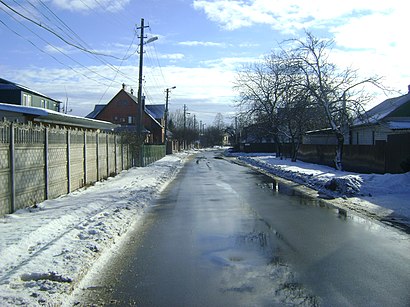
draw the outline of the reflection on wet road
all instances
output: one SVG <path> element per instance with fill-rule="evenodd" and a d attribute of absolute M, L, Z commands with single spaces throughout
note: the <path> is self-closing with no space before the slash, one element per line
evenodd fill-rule
<path fill-rule="evenodd" d="M 198 163 L 191 161 L 182 171 L 175 182 L 171 184 L 153 209 L 147 213 L 143 227 L 133 233 L 129 242 L 119 256 L 115 257 L 89 288 L 85 290 L 80 302 L 114 305 L 167 306 L 281 306 L 285 304 L 308 306 L 322 305 L 327 306 L 408 306 L 410 302 L 410 244 L 407 235 L 401 235 L 369 222 L 347 219 L 339 215 L 337 210 L 320 207 L 317 201 L 291 195 L 293 190 L 280 187 L 270 178 L 255 173 L 244 167 L 214 158 L 214 153 L 205 153 Z"/>

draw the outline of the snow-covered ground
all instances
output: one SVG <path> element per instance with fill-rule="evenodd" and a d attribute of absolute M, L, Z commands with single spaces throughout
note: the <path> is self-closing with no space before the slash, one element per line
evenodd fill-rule
<path fill-rule="evenodd" d="M 182 153 L 166 157 L 145 168 L 133 168 L 105 181 L 54 200 L 49 200 L 30 208 L 0 218 L 0 306 L 35 305 L 60 305 L 69 300 L 69 294 L 79 283 L 97 260 L 107 256 L 122 242 L 128 229 L 138 226 L 145 208 L 151 204 L 155 198 L 175 176 L 182 167 L 190 153 Z M 324 166 L 278 159 L 271 155 L 255 155 L 235 154 L 241 162 L 252 165 L 262 171 L 284 177 L 317 190 L 323 195 L 342 196 L 337 199 L 339 205 L 379 219 L 396 219 L 406 223 L 410 220 L 410 173 L 395 175 L 368 175 L 340 172 Z"/>
<path fill-rule="evenodd" d="M 344 209 L 391 224 L 401 227 L 402 224 L 410 230 L 410 172 L 402 174 L 363 174 L 348 172 L 338 171 L 331 167 L 298 161 L 292 163 L 290 159 L 281 159 L 271 154 L 256 154 L 234 153 L 226 152 L 226 156 L 236 157 L 240 161 L 256 168 L 261 171 L 281 177 L 311 188 L 318 191 L 318 195 L 327 198 L 337 198 L 330 202 L 335 205 Z"/>
<path fill-rule="evenodd" d="M 54 200 L 49 200 L 30 208 L 21 210 L 0 219 L 0 306 L 34 306 L 39 305 L 56 306 L 61 305 L 97 259 L 120 242 L 127 230 L 136 225 L 143 214 L 144 210 L 175 176 L 182 167 L 189 153 L 168 156 L 145 168 L 133 168 L 105 181 L 97 183 L 93 186 L 72 193 Z"/>

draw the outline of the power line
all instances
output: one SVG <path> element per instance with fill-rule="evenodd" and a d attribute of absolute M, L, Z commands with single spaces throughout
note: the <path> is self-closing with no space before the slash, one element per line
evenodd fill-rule
<path fill-rule="evenodd" d="M 61 40 L 65 43 L 75 48 L 87 53 L 106 57 L 110 57 L 119 60 L 123 60 L 120 58 L 115 56 L 102 53 L 98 52 L 94 50 L 90 50 L 81 46 L 75 44 L 69 41 L 53 30 L 30 18 L 19 12 L 7 4 L 2 0 L 0 0 L 0 2 L 10 10 L 19 16 L 28 21 L 34 24 L 52 34 Z"/>
<path fill-rule="evenodd" d="M 98 75 L 103 78 L 112 82 L 113 80 L 96 72 L 90 68 L 83 65 L 79 62 L 64 52 L 59 48 L 55 46 L 40 36 L 40 35 L 29 28 L 20 20 L 19 20 L 9 12 L 2 8 L 3 11 L 18 23 L 36 36 L 41 40 L 57 51 L 77 64 L 93 73 Z M 116 77 L 119 74 L 123 75 L 128 81 L 128 79 L 132 80 L 129 75 L 123 73 L 116 67 L 102 58 L 94 54 L 87 54 L 88 56 L 92 56 L 99 61 L 105 65 L 116 73 Z M 45 5 L 49 11 L 61 21 L 65 27 L 87 45 L 77 34 L 54 13 Z M 125 59 L 135 54 L 135 52 L 128 56 L 129 49 L 130 49 L 134 42 L 136 34 L 134 32 L 134 36 L 131 43 L 128 48 L 126 55 L 121 59 L 121 66 Z M 53 56 L 49 55 L 48 53 L 36 46 L 40 51 L 50 56 L 59 63 L 66 66 L 66 65 L 59 61 Z M 31 3 L 30 4 L 49 20 L 51 21 L 44 13 L 39 10 Z M 66 33 L 64 30 L 57 26 L 58 28 L 71 37 L 71 35 Z M 27 11 L 26 9 L 19 4 L 22 8 Z M 18 36 L 24 38 L 23 36 L 19 34 Z M 9 29 L 11 27 L 6 27 Z M 13 30 L 12 32 L 16 34 Z M 118 82 L 119 84 L 122 82 Z"/>
<path fill-rule="evenodd" d="M 72 67 L 62 62 L 52 55 L 47 53 L 36 45 L 36 44 L 29 39 L 26 38 L 21 35 L 17 32 L 12 29 L 6 24 L 1 20 L 0 19 L 0 23 L 4 25 L 5 27 L 16 35 L 26 40 L 37 49 L 41 52 L 49 56 L 55 60 L 57 62 L 62 65 L 67 67 L 76 73 L 80 74 L 89 79 L 98 83 L 106 86 L 106 84 L 102 83 L 102 82 L 91 77 L 87 75 L 82 73 L 83 72 L 78 71 Z"/>

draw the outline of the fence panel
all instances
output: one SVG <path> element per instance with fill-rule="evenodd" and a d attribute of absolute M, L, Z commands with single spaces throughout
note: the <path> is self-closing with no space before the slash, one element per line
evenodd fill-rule
<path fill-rule="evenodd" d="M 11 212 L 11 198 L 10 175 L 11 171 L 10 166 L 10 126 L 4 123 L 0 123 L 0 216 L 7 214 Z"/>
<path fill-rule="evenodd" d="M 0 216 L 7 214 L 11 212 L 11 203 L 10 170 L 10 154 L 9 156 L 10 149 L 9 144 L 1 142 L 0 145 Z M 2 131 L 0 127 L 0 134 Z"/>
<path fill-rule="evenodd" d="M 107 148 L 108 152 L 107 154 L 108 160 L 108 176 L 113 176 L 115 175 L 117 171 L 116 164 L 116 152 L 115 135 L 111 134 L 108 134 L 107 137 L 108 144 Z"/>
<path fill-rule="evenodd" d="M 389 135 L 387 140 L 388 148 L 389 149 L 386 153 L 386 171 L 390 173 L 400 173 L 409 171 L 410 163 L 410 133 L 404 134 Z"/>
<path fill-rule="evenodd" d="M 15 171 L 14 175 L 15 197 L 14 208 L 15 210 L 24 208 L 35 204 L 44 200 L 45 196 L 45 171 L 44 128 L 19 125 L 16 125 L 15 129 L 14 162 L 14 167 Z"/>
<path fill-rule="evenodd" d="M 146 166 L 166 156 L 166 146 L 164 145 L 149 145 L 145 144 L 144 146 L 143 144 L 143 165 L 141 166 Z"/>
<path fill-rule="evenodd" d="M 67 130 L 65 129 L 54 128 L 49 130 L 48 138 L 49 142 L 48 162 L 49 170 L 48 168 L 49 186 L 49 193 L 48 197 L 52 199 L 68 193 L 68 179 L 67 181 L 68 174 L 67 163 L 68 163 L 67 140 Z"/>
<path fill-rule="evenodd" d="M 56 127 L 52 128 L 39 125 L 23 124 L 13 124 L 9 122 L 0 122 L 0 216 L 13 212 L 18 209 L 30 206 L 48 199 L 52 199 L 75 190 L 85 185 L 116 174 L 123 170 L 131 167 L 132 159 L 130 152 L 130 145 L 122 143 L 121 136 L 110 133 L 100 133 L 75 129 L 69 129 Z M 158 159 L 158 154 L 153 148 L 148 160 Z"/>
<path fill-rule="evenodd" d="M 70 175 L 71 191 L 75 190 L 84 186 L 84 132 L 77 130 L 75 131 L 71 131 L 70 136 Z"/>
<path fill-rule="evenodd" d="M 97 134 L 94 132 L 86 132 L 86 162 L 85 160 L 86 168 L 86 180 L 85 184 L 87 185 L 97 181 Z"/>
<path fill-rule="evenodd" d="M 107 168 L 107 141 L 106 134 L 98 134 L 98 180 L 100 180 L 104 179 L 108 177 Z"/>

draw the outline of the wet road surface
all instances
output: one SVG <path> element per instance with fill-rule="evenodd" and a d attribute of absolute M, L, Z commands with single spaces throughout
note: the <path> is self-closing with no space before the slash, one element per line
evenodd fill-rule
<path fill-rule="evenodd" d="M 255 173 L 249 169 L 220 159 L 215 159 L 215 153 L 209 152 L 198 155 L 199 163 L 189 162 L 151 210 L 146 214 L 143 226 L 130 234 L 129 240 L 120 254 L 113 258 L 91 285 L 85 289 L 78 300 L 81 304 L 157 306 L 281 306 L 285 304 L 308 306 L 410 306 L 410 244 L 408 235 L 402 234 L 366 220 L 346 218 L 339 215 L 337 210 L 321 206 L 317 200 L 296 196 L 288 187 L 277 185 L 271 178 Z"/>

